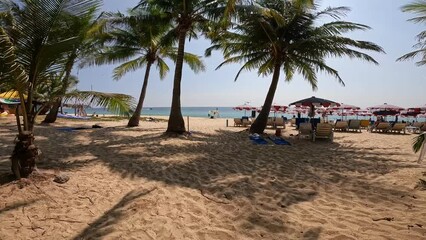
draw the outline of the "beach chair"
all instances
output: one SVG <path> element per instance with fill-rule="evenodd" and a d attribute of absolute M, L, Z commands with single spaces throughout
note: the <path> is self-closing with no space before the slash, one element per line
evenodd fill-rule
<path fill-rule="evenodd" d="M 296 120 L 297 119 L 293 118 L 290 120 L 291 126 L 292 127 L 296 126 Z"/>
<path fill-rule="evenodd" d="M 238 118 L 234 118 L 234 127 L 238 127 L 243 125 L 242 120 L 243 119 Z"/>
<path fill-rule="evenodd" d="M 321 138 L 330 139 L 332 143 L 334 135 L 333 132 L 333 127 L 331 124 L 325 123 L 318 123 L 316 129 L 313 134 L 313 141 L 314 143 L 317 138 Z"/>
<path fill-rule="evenodd" d="M 364 129 L 368 129 L 370 125 L 370 121 L 368 120 L 360 120 L 360 127 Z"/>
<path fill-rule="evenodd" d="M 252 122 L 248 119 L 244 118 L 243 120 L 242 118 L 242 126 L 245 127 L 246 127 L 252 124 Z"/>
<path fill-rule="evenodd" d="M 359 120 L 350 120 L 348 126 L 348 130 L 351 131 L 361 132 L 361 123 L 360 125 L 361 121 Z"/>
<path fill-rule="evenodd" d="M 271 127 L 274 128 L 275 126 L 275 119 L 272 117 L 268 117 L 267 123 L 267 127 Z"/>
<path fill-rule="evenodd" d="M 348 129 L 348 122 L 346 121 L 337 121 L 334 127 L 335 132 L 336 130 L 343 131 L 347 131 Z"/>
<path fill-rule="evenodd" d="M 423 127 L 424 123 L 422 122 L 414 122 L 412 125 L 412 129 L 413 133 L 419 133 L 421 128 Z"/>
<path fill-rule="evenodd" d="M 399 133 L 403 132 L 404 135 L 406 132 L 406 128 L 407 124 L 405 123 L 395 123 L 389 131 L 394 133 L 398 132 Z"/>
<path fill-rule="evenodd" d="M 285 127 L 285 122 L 283 118 L 281 117 L 277 117 L 274 122 L 275 126 L 275 127 L 282 126 L 283 128 L 284 130 L 286 126 Z"/>
<path fill-rule="evenodd" d="M 309 137 L 307 138 L 312 139 L 313 133 L 313 131 L 311 123 L 300 123 L 299 127 L 299 131 L 298 135 L 299 139 L 303 137 Z"/>
<path fill-rule="evenodd" d="M 392 128 L 390 123 L 386 122 L 382 122 L 378 124 L 378 125 L 371 128 L 371 132 L 381 132 L 383 133 L 388 131 Z"/>

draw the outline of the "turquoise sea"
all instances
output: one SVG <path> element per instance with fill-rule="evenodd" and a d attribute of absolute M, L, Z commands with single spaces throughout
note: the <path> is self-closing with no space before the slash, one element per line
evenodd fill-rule
<path fill-rule="evenodd" d="M 184 117 L 188 116 L 191 117 L 203 117 L 208 118 L 209 111 L 215 110 L 217 109 L 219 113 L 219 118 L 240 118 L 243 116 L 251 116 L 251 111 L 237 111 L 232 109 L 232 107 L 182 107 L 182 113 Z M 169 116 L 170 112 L 170 107 L 147 107 L 142 109 L 142 116 Z M 86 111 L 89 116 L 93 114 L 102 115 L 112 115 L 113 113 L 109 112 L 103 108 L 87 108 Z M 343 120 L 356 119 L 370 119 L 370 117 L 354 116 L 345 116 Z M 278 113 L 275 114 L 271 112 L 270 115 L 271 117 L 276 116 L 283 116 L 291 119 L 293 115 Z M 73 114 L 74 110 L 73 109 L 63 108 L 64 113 Z M 410 118 L 398 117 L 398 120 L 412 121 L 416 118 Z M 329 120 L 341 119 L 341 116 L 328 116 Z M 394 121 L 394 117 L 389 116 L 385 119 L 389 121 Z M 426 121 L 426 118 L 418 118 L 417 121 Z M 302 117 L 307 117 L 307 116 L 302 114 Z M 375 121 L 375 116 L 371 118 Z M 315 116 L 319 118 L 319 115 Z"/>

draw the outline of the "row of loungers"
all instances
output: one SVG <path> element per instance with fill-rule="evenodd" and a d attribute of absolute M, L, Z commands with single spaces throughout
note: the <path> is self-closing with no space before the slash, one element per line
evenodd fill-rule
<path fill-rule="evenodd" d="M 350 120 L 348 121 L 338 121 L 334 126 L 334 131 L 357 131 L 361 132 L 361 129 L 366 129 L 372 132 L 396 132 L 401 133 L 401 132 L 405 133 L 407 125 L 406 123 L 396 123 L 392 124 L 388 122 L 382 122 L 375 126 L 370 126 L 370 121 L 366 120 Z M 426 123 L 419 122 L 415 122 L 411 127 L 412 127 L 413 132 L 418 133 L 426 131 Z"/>
<path fill-rule="evenodd" d="M 285 129 L 285 125 L 286 123 L 284 119 L 280 117 L 273 118 L 275 117 L 269 117 L 267 123 L 267 127 L 277 128 L 279 126 Z M 255 119 L 251 120 L 246 118 L 234 118 L 234 126 L 239 127 L 245 127 L 249 126 L 253 123 Z"/>
<path fill-rule="evenodd" d="M 333 125 L 328 123 L 318 123 L 315 130 L 312 128 L 312 124 L 310 123 L 300 123 L 299 128 L 299 132 L 298 137 L 301 138 L 308 137 L 310 140 L 311 138 L 314 143 L 316 139 L 321 138 L 328 139 L 332 142 L 333 142 L 334 134 L 333 129 Z"/>
<path fill-rule="evenodd" d="M 361 129 L 364 128 L 368 128 L 368 127 L 370 123 L 368 120 L 350 120 L 349 122 L 347 121 L 337 121 L 333 128 L 334 128 L 335 131 L 357 131 L 361 132 Z"/>
<path fill-rule="evenodd" d="M 404 135 L 406 132 L 407 123 L 395 123 L 393 126 L 391 123 L 387 122 L 382 122 L 370 128 L 370 132 L 378 132 L 385 133 L 389 132 L 394 133 L 401 133 L 401 131 Z"/>

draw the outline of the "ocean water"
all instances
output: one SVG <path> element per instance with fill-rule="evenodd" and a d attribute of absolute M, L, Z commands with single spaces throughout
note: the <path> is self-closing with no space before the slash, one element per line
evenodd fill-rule
<path fill-rule="evenodd" d="M 251 116 L 251 111 L 237 111 L 229 107 L 182 107 L 182 114 L 185 118 L 186 116 L 193 117 L 203 117 L 208 118 L 209 111 L 215 110 L 217 109 L 219 113 L 219 118 L 240 118 L 243 116 Z M 153 107 L 151 108 L 147 107 L 142 110 L 141 116 L 169 116 L 170 112 L 170 107 Z M 93 114 L 102 115 L 114 115 L 110 112 L 103 108 L 87 108 L 86 112 L 89 116 Z M 370 119 L 370 117 L 355 116 L 344 116 L 343 118 L 344 120 L 357 119 Z M 270 117 L 279 116 L 283 116 L 290 119 L 294 116 L 289 114 L 275 113 L 270 112 Z M 416 119 L 412 117 L 408 118 L 402 117 L 398 117 L 399 122 L 402 120 L 410 122 Z M 327 116 L 328 120 L 342 119 L 342 116 L 337 116 L 331 115 Z M 63 108 L 64 112 L 69 114 L 73 114 L 75 110 L 67 108 Z M 390 116 L 385 118 L 388 121 L 394 121 L 395 117 Z M 417 122 L 418 121 L 426 121 L 426 118 L 417 118 Z M 307 115 L 302 115 L 302 117 L 307 117 Z M 371 117 L 373 121 L 376 117 Z M 320 115 L 315 116 L 320 118 Z M 258 114 L 256 112 L 256 117 Z"/>

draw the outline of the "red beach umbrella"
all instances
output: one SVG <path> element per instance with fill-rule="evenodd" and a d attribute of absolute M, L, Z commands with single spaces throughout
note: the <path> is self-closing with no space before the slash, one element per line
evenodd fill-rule
<path fill-rule="evenodd" d="M 271 111 L 276 112 L 284 112 L 286 111 L 288 107 L 284 105 L 273 104 L 271 107 Z"/>
<path fill-rule="evenodd" d="M 417 107 L 412 108 L 408 108 L 408 112 L 424 112 L 422 113 L 426 112 L 426 103 L 425 105 Z"/>
<path fill-rule="evenodd" d="M 358 110 L 361 108 L 353 105 L 352 105 L 341 103 L 340 106 L 336 106 L 328 108 L 330 109 L 335 110 Z"/>
<path fill-rule="evenodd" d="M 240 111 L 244 111 L 244 115 L 246 116 L 246 112 L 248 109 L 248 111 L 252 110 L 256 110 L 257 108 L 252 106 L 247 103 L 245 103 L 245 104 L 234 107 L 233 109 L 236 110 Z"/>
<path fill-rule="evenodd" d="M 356 115 L 356 114 L 352 112 L 352 113 L 347 112 L 345 115 L 344 111 L 347 110 L 359 110 L 360 108 L 360 107 L 352 105 L 341 103 L 340 106 L 338 106 L 330 107 L 329 109 L 337 111 L 341 111 L 341 115 L 339 114 L 341 116 L 343 121 L 343 116 L 352 115 Z"/>
<path fill-rule="evenodd" d="M 373 107 L 369 107 L 366 109 L 373 111 L 397 111 L 399 112 L 405 109 L 403 108 L 398 106 L 385 103 L 381 105 L 371 106 Z"/>
<path fill-rule="evenodd" d="M 401 112 L 404 108 L 398 106 L 385 103 L 384 104 L 375 106 L 369 107 L 367 109 L 373 112 L 374 115 L 384 115 L 382 116 L 391 115 L 395 115 Z"/>

